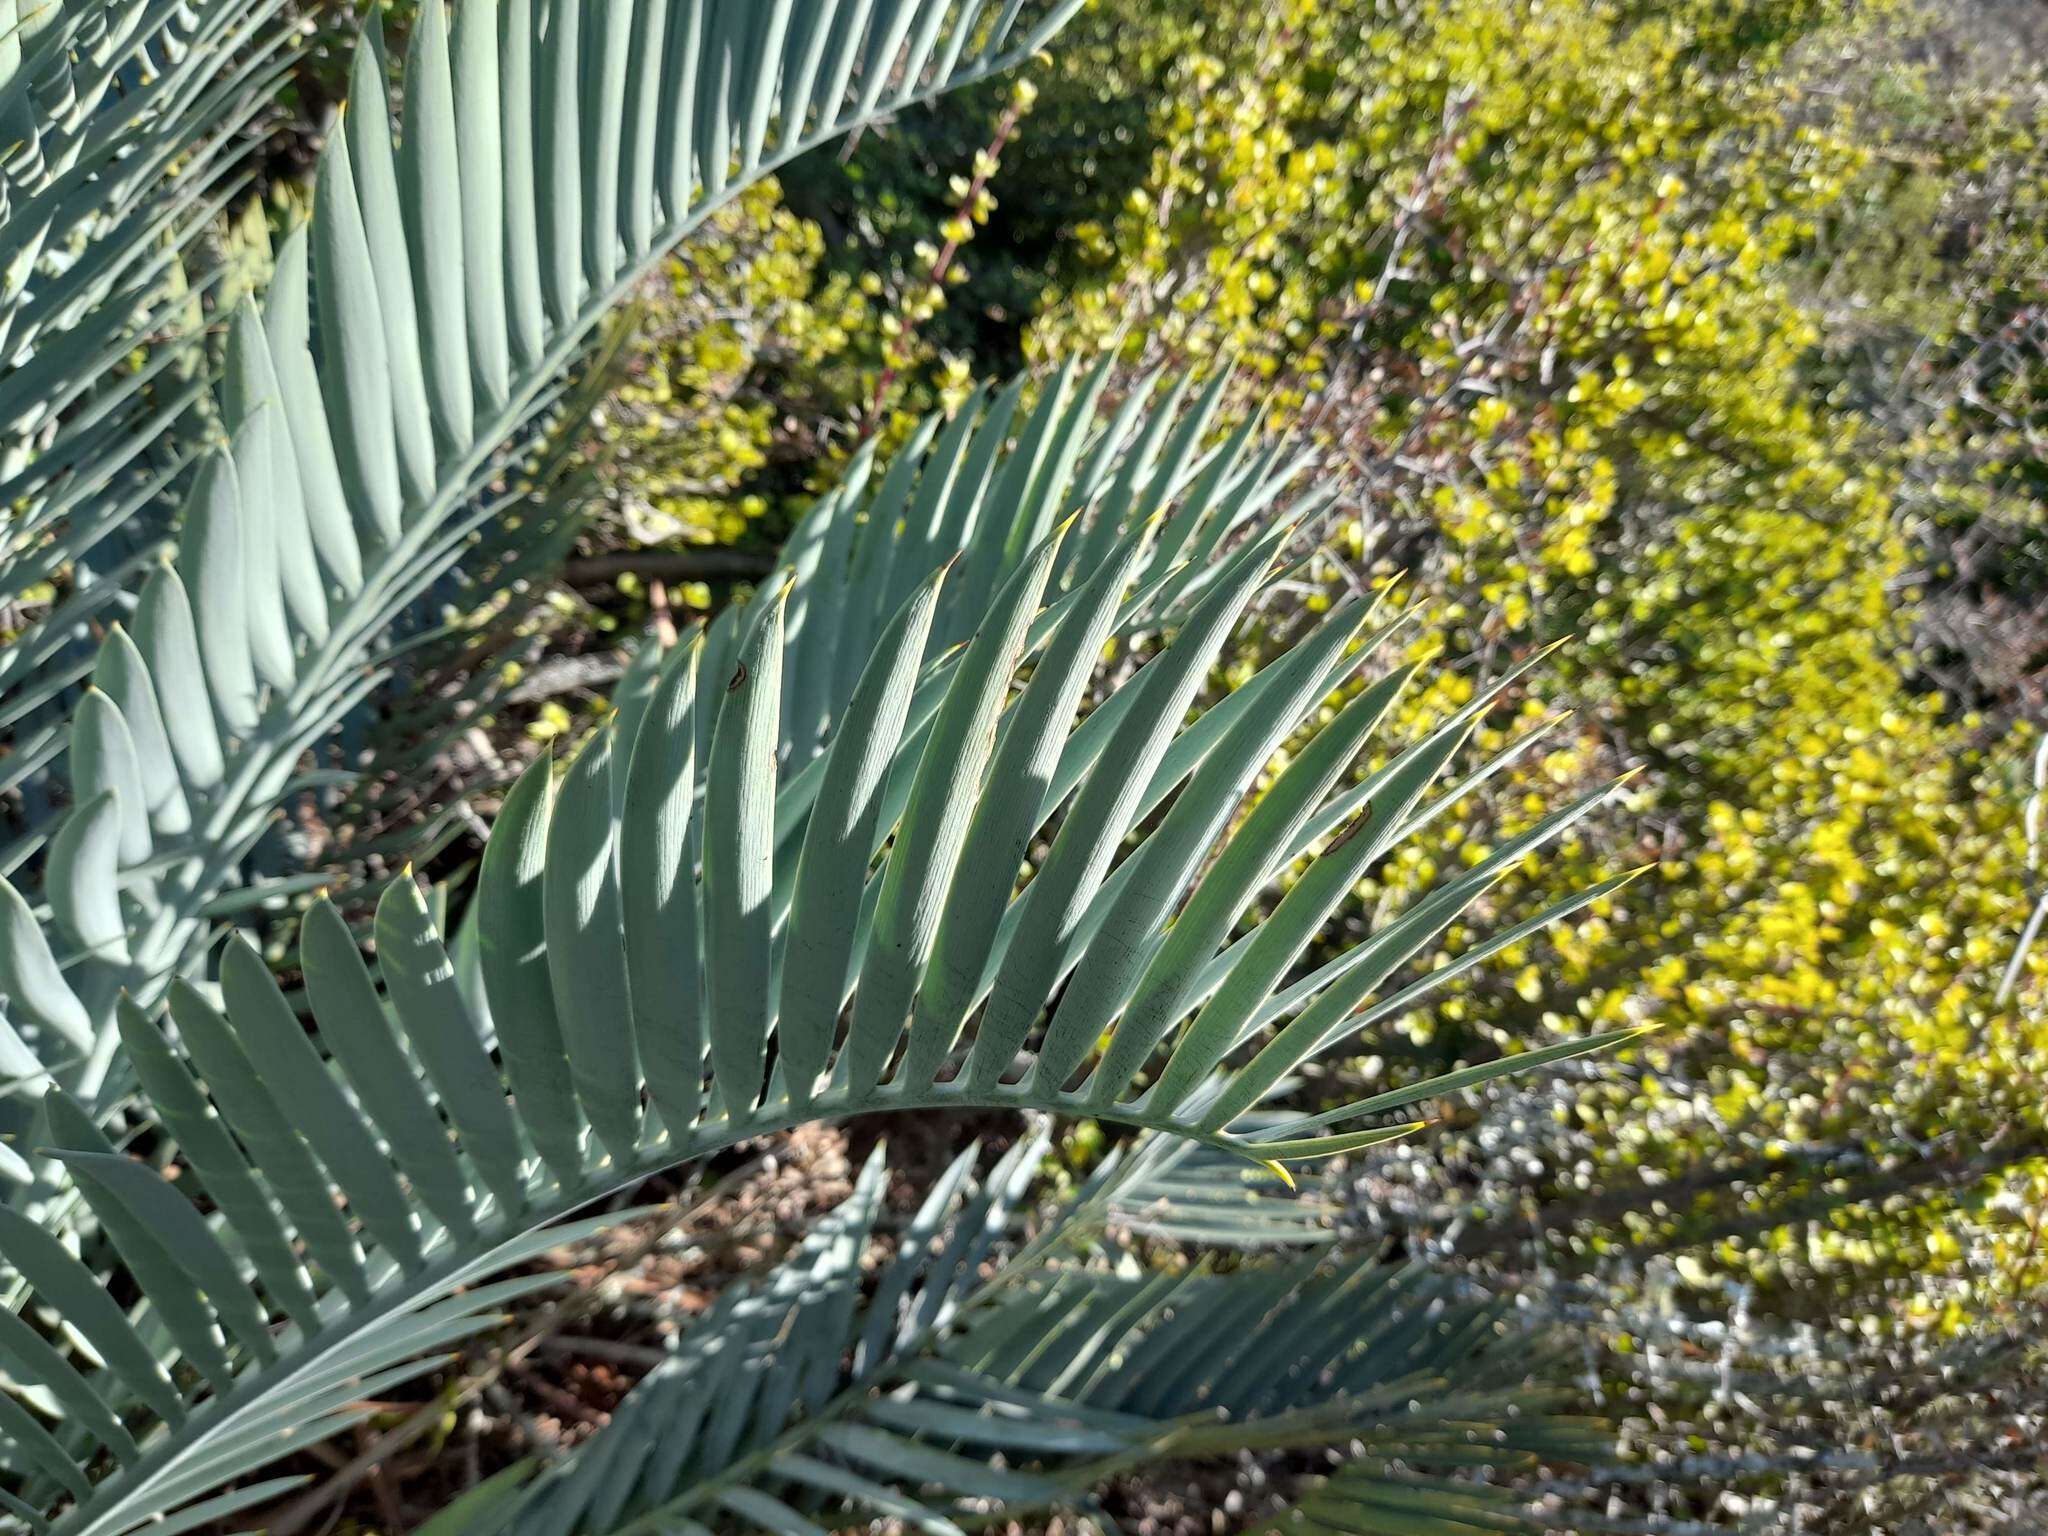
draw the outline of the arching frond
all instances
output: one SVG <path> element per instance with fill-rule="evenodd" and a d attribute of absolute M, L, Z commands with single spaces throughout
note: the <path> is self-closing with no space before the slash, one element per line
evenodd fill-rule
<path fill-rule="evenodd" d="M 417 885 L 401 880 L 379 902 L 374 972 L 332 907 L 311 909 L 297 948 L 317 1031 L 306 1031 L 255 954 L 232 940 L 219 965 L 223 1008 L 180 981 L 165 1019 L 125 1006 L 119 1027 L 148 1101 L 192 1173 L 175 1187 L 110 1147 L 90 1112 L 61 1090 L 44 1100 L 48 1132 L 149 1305 L 148 1334 L 115 1347 L 165 1357 L 167 1373 L 28 1360 L 18 1379 L 119 1412 L 155 1393 L 154 1433 L 42 1448 L 37 1494 L 61 1510 L 60 1536 L 119 1536 L 326 1431 L 535 1279 L 489 1279 L 561 1239 L 550 1225 L 650 1173 L 798 1123 L 883 1109 L 1030 1108 L 1155 1129 L 1275 1166 L 1400 1135 L 1382 1114 L 1462 1085 L 1628 1039 L 1629 1030 L 1562 1041 L 1296 1123 L 1246 1113 L 1301 1062 L 1341 1044 L 1375 1008 L 1405 1008 L 1444 973 L 1394 981 L 1484 890 L 1611 795 L 1588 795 L 1459 869 L 1325 968 L 1291 983 L 1313 938 L 1365 870 L 1442 806 L 1426 797 L 1480 717 L 1524 669 L 1495 680 L 1449 722 L 1352 783 L 1352 768 L 1414 668 L 1396 667 L 1350 689 L 1388 627 L 1362 601 L 1336 609 L 1296 647 L 1192 720 L 1196 696 L 1315 500 L 1277 495 L 1285 464 L 1262 449 L 1210 508 L 1198 474 L 1157 506 L 1077 470 L 1093 402 L 1035 413 L 1011 452 L 996 450 L 965 559 L 880 577 L 926 523 L 835 506 L 781 588 L 663 658 L 645 704 L 595 737 L 560 776 L 538 763 L 503 805 L 483 862 L 474 919 L 496 1050 L 488 1049 Z M 904 598 L 841 675 L 836 666 L 860 606 L 816 603 L 859 571 Z M 48 1254 L 47 1282 L 24 1274 L 41 1302 L 67 1313 L 97 1281 L 68 1256 Z M 1236 523 L 1199 563 L 1161 561 L 1177 529 L 1210 526 Z M 1078 723 L 1109 643 L 1138 665 Z M 1512 927 L 1501 943 L 1616 890 L 1620 876 Z M 1233 941 L 1255 900 L 1306 861 L 1268 916 Z M 1056 581 L 1073 537 L 1098 537 L 1103 552 Z M 836 663 L 831 684 L 812 684 L 791 656 Z M 883 474 L 921 500 L 933 474 L 897 473 Z M 1283 742 L 1288 765 L 1242 809 Z M 210 1224 L 182 1191 L 197 1188 L 221 1214 Z"/>

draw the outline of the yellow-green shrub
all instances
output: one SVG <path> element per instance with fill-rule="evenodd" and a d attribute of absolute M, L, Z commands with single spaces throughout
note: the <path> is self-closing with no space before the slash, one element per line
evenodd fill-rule
<path fill-rule="evenodd" d="M 774 180 L 759 182 L 717 213 L 666 269 L 665 289 L 643 302 L 641 330 L 625 363 L 626 379 L 607 404 L 601 435 L 618 459 L 608 486 L 613 507 L 632 543 L 736 543 L 753 519 L 790 510 L 782 502 L 803 487 L 773 474 L 773 459 L 841 413 L 860 384 L 846 360 L 852 335 L 869 321 L 869 304 L 856 283 L 822 273 L 823 243 L 818 227 L 789 213 Z"/>
<path fill-rule="evenodd" d="M 2020 1261 L 1995 1210 L 1960 1224 L 1953 1196 L 1902 1193 L 1828 1219 L 1772 1227 L 1768 1215 L 1839 1177 L 1842 1149 L 1880 1170 L 1957 1144 L 2041 1148 L 2042 963 L 2009 1007 L 1991 999 L 2024 912 L 2021 733 L 1993 732 L 1918 682 L 1911 649 L 1923 575 L 1897 512 L 1897 442 L 1815 379 L 1823 319 L 1812 299 L 1815 240 L 1870 177 L 1875 137 L 1834 104 L 1816 73 L 1848 23 L 1833 7 L 1577 4 L 1287 0 L 1227 24 L 1112 5 L 1170 65 L 1149 176 L 1116 219 L 1079 231 L 1096 266 L 1050 306 L 1026 339 L 1037 357 L 1116 343 L 1132 363 L 1237 357 L 1353 477 L 1362 506 L 1337 557 L 1397 559 L 1430 603 L 1414 649 L 1506 655 L 1572 631 L 1544 687 L 1583 712 L 1559 749 L 1508 776 L 1366 894 L 1391 900 L 1619 762 L 1649 766 L 1633 814 L 1568 848 L 1507 910 L 1648 856 L 1662 871 L 1574 930 L 1532 946 L 1404 1028 L 1450 1054 L 1624 1017 L 1670 1025 L 1636 1067 L 1590 1086 L 1564 1114 L 1602 1177 L 1667 1180 L 1737 1159 L 1776 1168 L 1744 1193 L 1640 1214 L 1622 1230 L 1695 1242 L 1762 1277 L 1843 1264 L 1923 1272 L 1916 1316 Z M 1410 701 L 1411 730 L 1460 702 L 1454 691 Z"/>

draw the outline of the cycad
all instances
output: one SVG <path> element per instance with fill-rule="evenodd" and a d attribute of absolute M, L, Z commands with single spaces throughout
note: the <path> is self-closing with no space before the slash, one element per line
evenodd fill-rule
<path fill-rule="evenodd" d="M 1366 1257 L 1147 1273 L 1104 1230 L 1122 1208 L 1177 1208 L 1187 1192 L 1216 1197 L 1227 1169 L 1185 1166 L 1185 1145 L 1152 1139 L 1111 1163 L 1021 1242 L 1013 1216 L 1046 1143 L 1023 1140 L 979 1180 L 972 1146 L 939 1176 L 870 1283 L 861 1263 L 879 1214 L 884 1156 L 877 1150 L 850 1199 L 818 1223 L 799 1253 L 756 1286 L 732 1289 L 625 1398 L 604 1430 L 524 1488 L 496 1483 L 448 1513 L 435 1536 L 627 1536 L 737 1528 L 793 1536 L 880 1519 L 938 1536 L 959 1536 L 962 1519 L 993 1504 L 1013 1521 L 1039 1509 L 1090 1506 L 1101 1482 L 1161 1464 L 1348 1445 L 1344 1472 L 1312 1492 L 1287 1529 L 1368 1533 L 1543 1529 L 1514 1491 L 1442 1474 L 1594 1459 L 1611 1443 L 1598 1425 L 1557 1413 L 1562 1393 L 1538 1384 L 1550 1345 L 1512 1326 L 1505 1309 L 1417 1266 Z"/>
<path fill-rule="evenodd" d="M 1355 692 L 1241 816 L 1258 774 L 1388 630 L 1355 602 L 1191 723 L 1189 705 L 1315 500 L 1283 496 L 1288 463 L 1245 431 L 1175 473 L 1125 477 L 1111 467 L 1171 435 L 1139 432 L 1127 453 L 1089 457 L 1096 402 L 1068 381 L 1025 419 L 1012 448 L 955 422 L 918 473 L 892 465 L 871 504 L 829 497 L 796 547 L 792 579 L 661 660 L 649 698 L 594 737 L 560 778 L 538 763 L 500 810 L 475 896 L 496 1052 L 488 1051 L 416 885 L 401 881 L 379 903 L 375 976 L 333 908 L 314 906 L 297 948 L 319 1034 L 305 1033 L 254 950 L 234 939 L 219 962 L 225 1013 L 181 981 L 162 1020 L 125 1005 L 120 1029 L 148 1104 L 220 1216 L 214 1225 L 147 1167 L 116 1154 L 87 1109 L 59 1090 L 46 1101 L 47 1132 L 151 1308 L 143 1335 L 96 1304 L 93 1274 L 44 1239 L 25 1278 L 109 1363 L 89 1374 L 37 1352 L 22 1372 L 70 1408 L 70 1446 L 20 1422 L 36 1496 L 77 1506 L 57 1530 L 115 1536 L 355 1417 L 360 1403 L 541 1280 L 488 1278 L 562 1240 L 551 1224 L 655 1171 L 803 1121 L 881 1110 L 1014 1106 L 1167 1131 L 1270 1165 L 1365 1146 L 1407 1129 L 1384 1114 L 1455 1086 L 1625 1039 L 1626 1032 L 1574 1039 L 1301 1121 L 1246 1117 L 1278 1081 L 1373 1018 L 1409 1007 L 1448 974 L 1440 969 L 1363 1006 L 1499 877 L 1608 797 L 1588 796 L 1504 844 L 1333 961 L 1290 984 L 1305 949 L 1362 871 L 1444 803 L 1424 797 L 1509 675 L 1424 739 L 1353 784 L 1347 772 L 1414 670 L 1398 666 Z M 861 605 L 819 602 L 858 571 L 867 589 L 907 591 L 851 668 L 835 664 L 867 622 Z M 1117 692 L 1073 723 L 1109 641 L 1148 657 Z M 1231 940 L 1255 896 L 1314 854 L 1266 920 Z M 1511 928 L 1467 960 L 1614 890 L 1619 877 Z M 932 526 L 961 528 L 962 558 L 919 572 Z M 133 1447 L 107 1417 L 145 1403 L 164 1427 Z M 1076 538 L 1101 551 L 1089 564 L 1062 559 Z M 87 1487 L 100 1447 L 119 1469 Z"/>
<path fill-rule="evenodd" d="M 39 770 L 66 751 L 71 808 L 62 826 L 33 826 L 17 857 L 43 846 L 40 891 L 0 890 L 0 990 L 11 1000 L 2 1042 L 11 1061 L 42 1062 L 103 1115 L 128 1086 L 117 1066 L 112 1001 L 121 988 L 154 1003 L 168 977 L 195 962 L 211 916 L 248 898 L 232 891 L 243 859 L 295 783 L 301 761 L 389 666 L 388 624 L 457 563 L 498 508 L 487 488 L 519 465 L 521 436 L 563 390 L 581 349 L 608 309 L 707 214 L 775 165 L 850 128 L 1009 66 L 1054 33 L 1080 0 L 631 0 L 464 0 L 451 33 L 441 5 L 422 6 L 408 49 L 403 119 L 387 111 L 386 58 L 375 30 L 358 50 L 350 105 L 321 162 L 313 217 L 284 240 L 266 299 L 240 303 L 227 326 L 217 441 L 191 467 L 172 562 L 147 573 L 116 570 L 91 601 L 127 610 L 95 654 L 53 675 L 39 646 L 16 647 L 6 664 L 24 675 L 13 711 L 37 708 L 88 670 L 92 682 L 65 727 L 46 726 L 8 767 Z M 34 580 L 130 513 L 126 501 L 91 480 L 64 479 L 8 558 L 16 581 Z M 0 406 L 83 362 L 79 344 L 42 352 L 0 384 Z M 23 473 L 50 476 L 64 463 L 46 452 Z M 35 919 L 45 901 L 58 931 L 52 946 Z"/>

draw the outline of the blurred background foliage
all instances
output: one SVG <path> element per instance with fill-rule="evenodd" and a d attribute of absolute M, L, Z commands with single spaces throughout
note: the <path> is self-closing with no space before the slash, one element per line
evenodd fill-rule
<path fill-rule="evenodd" d="M 1315 1100 L 1618 1021 L 1662 1023 L 1649 1049 L 1471 1100 L 1422 1145 L 1386 1148 L 1332 1176 L 1353 1227 L 1507 1285 L 1586 1332 L 1585 1393 L 1636 1428 L 1650 1468 L 1613 1469 L 1616 1506 L 1671 1529 L 2026 1530 L 2045 1513 L 2024 1436 L 2044 1405 L 2031 1345 L 2048 1270 L 2040 1229 L 2048 1201 L 2048 946 L 2021 943 L 2043 885 L 2036 846 L 2048 639 L 2048 13 L 2034 0 L 1280 0 L 1248 9 L 1181 0 L 1095 0 L 1053 59 L 804 162 L 734 203 L 645 296 L 583 452 L 604 470 L 565 580 L 530 618 L 548 650 L 476 726 L 505 764 L 602 716 L 616 638 L 743 595 L 829 475 L 871 436 L 900 442 L 917 416 L 1016 366 L 1114 350 L 1120 391 L 1234 369 L 1233 414 L 1269 408 L 1315 445 L 1349 515 L 1292 586 L 1303 611 L 1401 578 L 1410 657 L 1470 657 L 1469 675 L 1565 636 L 1541 689 L 1488 719 L 1482 751 L 1549 722 L 1545 738 L 1368 881 L 1366 910 L 1391 904 L 1620 768 L 1642 768 L 1633 799 L 1495 899 L 1523 911 L 1626 863 L 1659 866 L 1590 916 L 1454 981 L 1426 1012 L 1387 1022 L 1358 1060 L 1297 1090 Z M 1408 736 L 1462 704 L 1471 686 L 1456 672 L 1403 704 Z M 339 91 L 317 51 L 300 76 L 306 122 Z M 1214 682 L 1227 689 L 1265 659 L 1251 651 Z M 1087 1127 L 1065 1149 L 1078 1167 L 1097 1151 Z"/>

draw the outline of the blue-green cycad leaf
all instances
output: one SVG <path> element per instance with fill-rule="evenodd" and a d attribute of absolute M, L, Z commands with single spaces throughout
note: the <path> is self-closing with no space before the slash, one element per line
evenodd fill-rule
<path fill-rule="evenodd" d="M 713 704 L 699 700 L 702 635 L 674 649 L 663 664 L 634 736 L 621 815 L 639 833 L 619 848 L 623 919 L 635 1044 L 653 1104 L 667 1124 L 691 1124 L 702 1109 L 707 1042 L 704 960 L 697 916 L 696 847 L 701 845 L 696 788 L 696 712 Z M 685 934 L 681 942 L 662 942 L 665 935 Z"/>
<path fill-rule="evenodd" d="M 740 646 L 729 675 L 706 678 L 718 701 L 704 803 L 701 871 L 705 991 L 713 1079 L 730 1119 L 743 1120 L 758 1101 L 773 1012 L 771 979 L 774 816 L 783 666 L 782 613 L 787 590 L 761 603 L 764 614 Z"/>
<path fill-rule="evenodd" d="M 615 748 L 619 733 L 615 722 L 596 734 L 572 763 L 556 795 L 549 820 L 543 879 L 544 939 L 549 955 L 555 1010 L 582 1110 L 605 1147 L 623 1161 L 639 1138 L 639 1069 L 632 1031 L 631 993 L 623 945 L 618 844 L 613 828 L 614 778 L 626 772 Z"/>
<path fill-rule="evenodd" d="M 903 606 L 886 631 L 848 705 L 849 719 L 828 750 L 794 878 L 795 904 L 789 914 L 780 1004 L 779 1037 L 792 1093 L 807 1100 L 830 1056 L 846 986 L 888 773 L 897 751 L 932 623 L 944 566 Z"/>
<path fill-rule="evenodd" d="M 56 924 L 84 952 L 119 961 L 127 959 L 127 922 L 118 898 L 123 816 L 121 791 L 108 786 L 74 809 L 56 833 L 50 849 L 47 889 Z"/>

